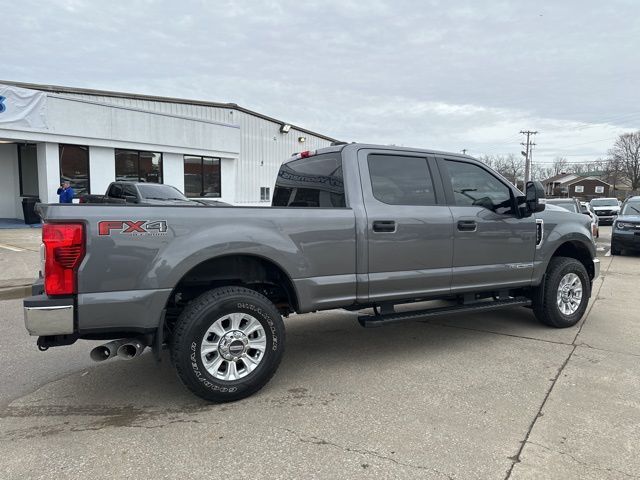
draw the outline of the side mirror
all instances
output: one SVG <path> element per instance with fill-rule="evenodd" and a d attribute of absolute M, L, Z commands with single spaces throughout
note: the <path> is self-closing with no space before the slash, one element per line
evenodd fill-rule
<path fill-rule="evenodd" d="M 546 198 L 544 188 L 540 181 L 530 181 L 526 183 L 525 201 L 527 210 L 531 213 L 535 213 L 544 211 L 546 206 Z"/>

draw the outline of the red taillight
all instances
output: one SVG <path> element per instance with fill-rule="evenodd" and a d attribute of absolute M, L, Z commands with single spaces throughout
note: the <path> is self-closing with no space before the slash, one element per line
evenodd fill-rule
<path fill-rule="evenodd" d="M 77 293 L 77 269 L 85 254 L 84 228 L 83 224 L 54 224 L 44 223 L 42 233 L 42 239 L 45 246 L 45 270 L 44 274 L 45 292 L 49 295 L 67 295 Z"/>
<path fill-rule="evenodd" d="M 312 156 L 312 152 L 310 151 L 304 151 L 300 153 L 300 158 L 308 158 Z"/>

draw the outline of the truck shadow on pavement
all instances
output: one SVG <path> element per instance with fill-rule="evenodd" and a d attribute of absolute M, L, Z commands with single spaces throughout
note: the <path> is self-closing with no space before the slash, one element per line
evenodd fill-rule
<path fill-rule="evenodd" d="M 287 336 L 284 358 L 274 378 L 257 396 L 274 395 L 301 383 L 321 383 L 329 371 L 334 375 L 348 374 L 352 371 L 365 371 L 375 364 L 377 369 L 395 369 L 401 371 L 406 362 L 428 362 L 444 350 L 453 355 L 464 355 L 470 348 L 475 350 L 503 335 L 569 344 L 575 333 L 575 328 L 564 330 L 549 329 L 539 324 L 528 308 L 511 309 L 474 315 L 453 315 L 426 322 L 411 322 L 377 328 L 365 329 L 358 325 L 355 313 L 337 310 L 304 315 L 295 315 L 286 320 Z M 127 361 L 118 359 L 110 360 L 47 385 L 26 398 L 39 404 L 47 399 L 70 400 L 76 405 L 125 405 L 154 406 L 161 408 L 199 408 L 208 404 L 194 396 L 183 387 L 176 375 L 167 352 L 163 352 L 161 364 L 157 364 L 148 352 L 140 358 Z"/>
<path fill-rule="evenodd" d="M 307 315 L 294 315 L 287 319 L 287 348 L 280 368 L 270 383 L 252 397 L 235 403 L 214 405 L 199 399 L 181 385 L 165 351 L 158 366 L 150 353 L 131 361 L 115 359 L 75 373 L 46 385 L 31 394 L 15 401 L 0 414 L 0 418 L 14 421 L 16 426 L 5 429 L 0 438 L 14 439 L 40 437 L 65 431 L 99 430 L 108 427 L 159 428 L 171 423 L 197 422 L 200 413 L 235 412 L 240 415 L 248 408 L 272 409 L 311 408 L 330 408 L 334 401 L 372 396 L 379 389 L 430 389 L 447 373 L 459 376 L 462 384 L 484 381 L 478 367 L 493 357 L 500 359 L 505 382 L 512 375 L 521 376 L 530 366 L 517 365 L 521 350 L 528 349 L 539 356 L 541 348 L 562 347 L 548 343 L 570 343 L 577 329 L 553 330 L 539 325 L 528 308 L 512 309 L 474 315 L 452 315 L 433 322 L 414 322 L 364 330 L 357 322 L 355 312 L 330 311 Z M 31 417 L 37 426 L 27 427 L 19 421 Z"/>

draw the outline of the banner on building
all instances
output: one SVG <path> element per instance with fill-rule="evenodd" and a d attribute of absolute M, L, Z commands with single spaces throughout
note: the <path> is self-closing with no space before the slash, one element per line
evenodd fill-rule
<path fill-rule="evenodd" d="M 46 102 L 48 98 L 44 92 L 0 84 L 0 128 L 39 130 L 47 130 Z"/>

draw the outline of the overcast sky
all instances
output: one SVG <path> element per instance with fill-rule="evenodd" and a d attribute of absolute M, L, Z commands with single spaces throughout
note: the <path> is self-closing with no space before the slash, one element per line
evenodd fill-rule
<path fill-rule="evenodd" d="M 0 0 L 3 22 L 0 32 L 0 79 L 122 91 L 236 103 L 259 112 L 344 140 L 434 148 L 455 151 L 465 148 L 473 155 L 519 153 L 520 129 L 538 130 L 533 161 L 550 162 L 558 154 L 576 162 L 603 157 L 618 133 L 640 128 L 640 0 L 486 1 L 365 0 L 299 1 L 168 1 Z"/>

